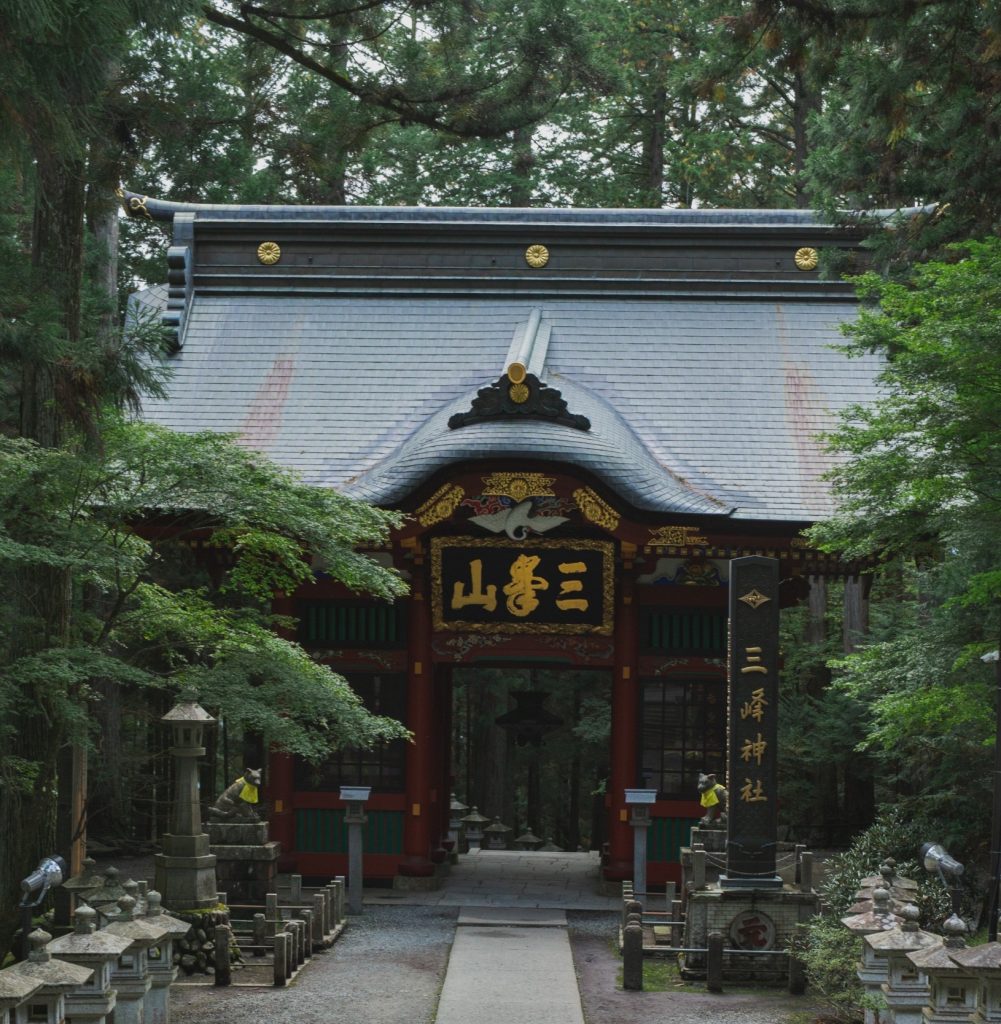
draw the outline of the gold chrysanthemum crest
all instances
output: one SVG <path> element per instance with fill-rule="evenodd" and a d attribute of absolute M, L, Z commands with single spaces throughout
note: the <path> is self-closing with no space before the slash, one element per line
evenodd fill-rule
<path fill-rule="evenodd" d="M 539 269 L 546 266 L 550 257 L 550 253 L 547 247 L 541 244 L 533 244 L 528 247 L 525 252 L 524 257 L 527 264 L 535 269 Z"/>
<path fill-rule="evenodd" d="M 260 244 L 257 249 L 257 257 L 260 263 L 267 266 L 276 264 L 281 259 L 281 250 L 279 245 L 272 241 L 265 241 Z"/>
<path fill-rule="evenodd" d="M 802 247 L 797 249 L 794 255 L 794 262 L 798 269 L 802 271 L 812 271 L 819 265 L 819 254 L 816 248 L 810 247 Z"/>

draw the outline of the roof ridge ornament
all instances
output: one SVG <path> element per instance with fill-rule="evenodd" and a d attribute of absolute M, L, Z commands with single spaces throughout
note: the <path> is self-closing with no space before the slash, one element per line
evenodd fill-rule
<path fill-rule="evenodd" d="M 560 391 L 549 386 L 519 363 L 512 363 L 497 381 L 479 390 L 468 411 L 454 414 L 449 418 L 448 425 L 452 430 L 476 423 L 500 419 L 533 419 L 548 420 L 583 431 L 590 431 L 591 421 L 584 415 L 571 413 Z"/>
<path fill-rule="evenodd" d="M 560 391 L 550 387 L 541 379 L 546 359 L 551 331 L 550 325 L 542 323 L 542 308 L 533 308 L 527 322 L 517 324 L 506 358 L 506 368 L 498 380 L 487 387 L 480 389 L 467 412 L 454 414 L 447 423 L 451 429 L 489 420 L 507 418 L 527 418 L 549 420 L 584 431 L 590 430 L 590 421 L 586 416 L 570 413 Z"/>

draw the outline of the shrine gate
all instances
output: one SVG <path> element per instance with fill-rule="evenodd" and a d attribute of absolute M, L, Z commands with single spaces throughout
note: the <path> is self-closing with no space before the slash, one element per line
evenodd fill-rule
<path fill-rule="evenodd" d="M 364 869 L 368 878 L 430 877 L 447 833 L 452 775 L 452 675 L 455 668 L 533 666 L 607 670 L 613 711 L 604 802 L 605 877 L 629 877 L 633 855 L 623 789 L 638 786 L 658 789 L 650 835 L 649 881 L 679 880 L 678 851 L 701 812 L 695 784 L 700 770 L 724 774 L 728 559 L 753 553 L 780 559 L 782 605 L 804 600 L 813 581 L 837 575 L 858 589 L 858 569 L 810 549 L 800 532 L 831 509 L 822 475 L 832 464 L 817 433 L 834 425 L 837 410 L 874 396 L 875 361 L 846 358 L 832 348 L 856 307 L 851 287 L 821 274 L 819 252 L 856 259 L 859 233 L 819 222 L 808 211 L 608 211 L 178 205 L 124 192 L 128 213 L 164 222 L 172 232 L 167 288 L 151 288 L 135 301 L 160 308 L 174 338 L 169 399 L 147 402 L 146 417 L 176 429 L 228 431 L 315 483 L 410 515 L 377 558 L 403 571 L 412 592 L 393 606 L 357 596 L 318 572 L 316 583 L 275 601 L 275 610 L 298 618 L 301 643 L 349 679 L 370 708 L 403 720 L 415 739 L 369 752 L 346 751 L 320 770 L 275 753 L 266 778 L 272 837 L 282 842 L 284 868 L 323 878 L 346 870 L 346 838 L 339 784 L 371 784 Z"/>

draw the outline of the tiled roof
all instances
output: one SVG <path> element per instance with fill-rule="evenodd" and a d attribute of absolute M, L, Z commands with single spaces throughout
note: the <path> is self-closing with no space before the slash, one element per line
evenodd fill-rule
<path fill-rule="evenodd" d="M 816 433 L 832 426 L 837 409 L 874 397 L 875 359 L 847 359 L 830 347 L 841 339 L 837 325 L 854 314 L 851 303 L 750 298 L 539 298 L 398 295 L 196 294 L 188 309 L 183 350 L 170 359 L 174 372 L 168 401 L 147 401 L 146 418 L 180 430 L 208 429 L 239 434 L 244 443 L 301 472 L 305 479 L 386 505 L 396 504 L 437 470 L 476 459 L 510 456 L 557 461 L 585 468 L 636 507 L 653 511 L 728 514 L 745 519 L 811 521 L 830 512 L 829 497 L 820 477 L 830 464 Z M 562 391 L 571 411 L 591 419 L 589 432 L 535 420 L 479 423 L 450 431 L 448 416 L 467 409 L 477 390 L 499 378 L 516 329 L 539 307 L 550 331 L 543 380 Z"/>

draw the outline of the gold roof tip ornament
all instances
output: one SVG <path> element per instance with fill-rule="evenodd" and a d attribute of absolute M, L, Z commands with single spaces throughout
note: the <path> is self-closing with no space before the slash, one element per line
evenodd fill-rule
<path fill-rule="evenodd" d="M 546 246 L 541 244 L 533 244 L 526 249 L 524 255 L 524 259 L 529 266 L 535 269 L 540 269 L 546 266 L 550 258 L 550 252 Z"/>
<path fill-rule="evenodd" d="M 524 382 L 527 375 L 527 370 L 524 364 L 520 362 L 512 362 L 507 369 L 506 374 L 510 384 L 508 394 L 512 402 L 519 405 L 524 403 L 530 398 L 530 389 Z"/>
<path fill-rule="evenodd" d="M 794 261 L 797 268 L 802 271 L 811 271 L 816 269 L 819 263 L 819 254 L 816 248 L 810 247 L 800 247 L 794 254 Z"/>
<path fill-rule="evenodd" d="M 260 263 L 264 265 L 269 266 L 276 264 L 281 259 L 281 250 L 279 245 L 272 241 L 264 241 L 257 247 L 257 257 Z"/>

